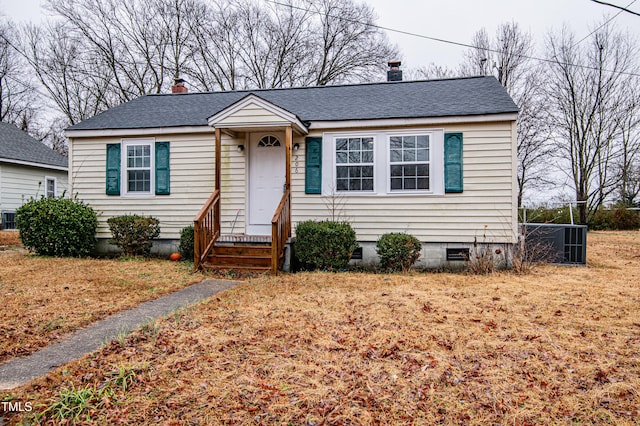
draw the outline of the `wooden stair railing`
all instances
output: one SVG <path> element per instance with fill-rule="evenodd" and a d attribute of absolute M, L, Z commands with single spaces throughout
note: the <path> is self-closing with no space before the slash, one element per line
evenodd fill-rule
<path fill-rule="evenodd" d="M 220 235 L 220 191 L 215 189 L 194 220 L 194 266 L 196 270 L 204 263 L 212 248 L 215 242 Z"/>
<path fill-rule="evenodd" d="M 284 193 L 272 219 L 272 243 L 271 251 L 272 255 L 271 266 L 271 271 L 273 274 L 277 274 L 283 257 L 286 243 L 291 234 L 291 217 L 290 213 L 291 195 L 290 189 L 287 189 Z"/>

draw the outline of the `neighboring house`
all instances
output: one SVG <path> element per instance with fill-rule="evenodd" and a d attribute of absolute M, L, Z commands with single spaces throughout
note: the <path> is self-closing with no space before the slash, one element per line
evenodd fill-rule
<path fill-rule="evenodd" d="M 246 265 L 264 265 L 257 251 L 224 248 L 232 243 L 271 242 L 272 268 L 280 267 L 286 240 L 298 222 L 310 219 L 322 220 L 335 216 L 351 223 L 362 246 L 364 262 L 375 259 L 375 241 L 385 232 L 408 232 L 423 242 L 421 266 L 443 266 L 462 249 L 469 249 L 475 241 L 510 245 L 517 241 L 516 192 L 516 105 L 494 77 L 478 77 L 424 81 L 389 81 L 381 83 L 284 89 L 150 95 L 130 101 L 67 129 L 74 194 L 101 212 L 98 236 L 104 250 L 110 234 L 105 221 L 110 217 L 134 212 L 159 218 L 162 238 L 155 249 L 158 253 L 174 250 L 182 228 L 193 223 L 196 216 L 196 262 L 241 265 L 240 255 L 246 255 Z M 181 83 L 173 89 L 185 91 Z M 210 252 L 206 246 L 214 246 L 214 256 Z"/>
<path fill-rule="evenodd" d="M 18 207 L 33 198 L 44 196 L 53 197 L 62 195 L 68 188 L 68 177 L 67 158 L 59 154 L 33 138 L 12 124 L 0 122 L 0 206 L 2 229 L 15 229 L 15 212 Z"/>

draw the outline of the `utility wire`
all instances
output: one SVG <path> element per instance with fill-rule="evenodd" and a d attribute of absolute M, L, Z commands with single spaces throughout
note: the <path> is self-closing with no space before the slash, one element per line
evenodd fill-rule
<path fill-rule="evenodd" d="M 572 46 L 573 47 L 577 46 L 579 44 L 588 38 L 592 35 L 599 30 L 604 27 L 612 21 L 618 16 L 625 10 L 634 4 L 638 0 L 633 0 L 622 10 L 621 10 L 609 19 L 604 23 L 587 35 Z M 591 0 L 598 3 L 602 3 L 596 0 Z"/>
<path fill-rule="evenodd" d="M 640 13 L 631 10 L 628 8 L 632 5 L 631 4 L 624 7 L 620 6 L 610 3 L 598 0 L 591 0 L 594 2 L 604 5 L 610 6 L 615 8 L 620 9 L 620 13 L 625 12 L 627 12 L 640 17 Z"/>
<path fill-rule="evenodd" d="M 341 16 L 324 13 L 324 15 L 328 17 L 375 28 L 382 30 L 411 36 L 424 39 L 468 48 L 479 49 L 496 53 L 501 53 L 498 49 L 486 48 L 473 45 L 411 32 L 383 26 L 371 23 L 359 21 Z M 596 67 L 589 66 L 557 61 L 557 60 L 519 54 L 515 56 L 536 61 L 573 67 L 613 73 L 638 77 L 640 77 L 640 73 L 607 70 L 607 69 L 602 70 Z M 323 14 L 322 12 L 280 2 L 276 0 L 264 0 L 267 2 L 277 5 L 302 11 L 319 14 Z"/>

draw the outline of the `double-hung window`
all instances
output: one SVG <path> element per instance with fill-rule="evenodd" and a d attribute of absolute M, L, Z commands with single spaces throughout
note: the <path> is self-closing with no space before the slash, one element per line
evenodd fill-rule
<path fill-rule="evenodd" d="M 356 137 L 339 137 L 335 139 L 336 179 L 336 191 L 349 191 L 372 192 L 374 189 L 374 138 L 369 136 L 358 136 Z"/>
<path fill-rule="evenodd" d="M 56 178 L 54 177 L 45 177 L 45 185 L 46 197 L 48 198 L 52 198 L 56 197 Z"/>
<path fill-rule="evenodd" d="M 441 196 L 445 194 L 444 133 L 443 129 L 392 129 L 386 130 L 343 132 L 328 132 L 323 134 L 323 138 L 329 142 L 330 149 L 322 151 L 322 174 L 325 183 L 322 187 L 322 195 L 329 195 L 335 192 L 350 196 Z"/>
<path fill-rule="evenodd" d="M 430 191 L 430 135 L 425 134 L 421 135 L 407 135 L 389 136 L 389 165 L 390 187 L 391 191 Z"/>
<path fill-rule="evenodd" d="M 142 139 L 122 139 L 122 143 L 106 143 L 106 174 L 105 178 L 106 194 L 120 196 L 145 197 L 153 195 L 170 195 L 170 141 L 156 141 L 152 137 Z"/>
<path fill-rule="evenodd" d="M 151 141 L 131 141 L 124 144 L 124 153 L 125 157 L 124 162 L 123 178 L 127 194 L 152 194 L 152 170 L 153 166 L 152 145 Z"/>

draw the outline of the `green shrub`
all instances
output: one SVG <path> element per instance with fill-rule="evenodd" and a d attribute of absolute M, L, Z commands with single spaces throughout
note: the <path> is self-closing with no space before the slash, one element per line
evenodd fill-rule
<path fill-rule="evenodd" d="M 194 229 L 193 225 L 185 227 L 181 230 L 180 235 L 179 252 L 183 260 L 194 260 Z"/>
<path fill-rule="evenodd" d="M 296 230 L 295 255 L 301 266 L 305 269 L 314 270 L 316 269 L 334 271 L 344 270 L 349 263 L 352 253 L 358 246 L 355 232 L 349 223 L 329 221 L 306 221 L 298 224 Z"/>
<path fill-rule="evenodd" d="M 377 253 L 380 257 L 380 265 L 384 270 L 393 271 L 406 271 L 418 260 L 422 246 L 418 239 L 411 235 L 404 233 L 386 233 L 381 236 L 376 245 L 376 249 Z"/>
<path fill-rule="evenodd" d="M 589 223 L 589 229 L 594 230 L 633 230 L 640 229 L 640 212 L 626 209 L 625 207 L 619 207 L 611 210 L 603 209 L 605 208 L 598 209 Z"/>
<path fill-rule="evenodd" d="M 117 246 L 123 251 L 124 256 L 134 256 L 139 255 L 147 257 L 150 253 L 154 238 L 158 237 L 160 233 L 159 220 L 152 217 L 146 217 L 138 215 L 124 215 L 122 216 L 112 217 L 107 220 L 113 238 L 108 242 Z"/>
<path fill-rule="evenodd" d="M 88 256 L 94 252 L 96 243 L 97 215 L 93 209 L 82 202 L 74 199 L 64 198 L 49 198 L 43 197 L 39 199 L 33 199 L 16 210 L 16 222 L 23 245 L 28 249 L 41 255 L 67 257 L 75 257 Z"/>

